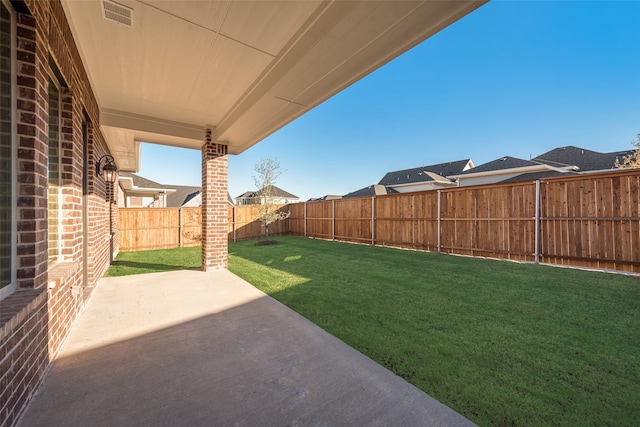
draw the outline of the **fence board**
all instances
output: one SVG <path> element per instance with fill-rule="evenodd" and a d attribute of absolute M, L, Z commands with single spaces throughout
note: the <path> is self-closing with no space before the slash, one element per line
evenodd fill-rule
<path fill-rule="evenodd" d="M 265 226 L 259 219 L 263 212 L 264 208 L 260 205 L 248 205 L 244 206 L 237 206 L 228 208 L 230 212 L 229 231 L 229 240 L 233 240 L 235 235 L 235 240 L 245 240 L 265 236 Z M 289 232 L 289 228 L 288 221 L 277 221 L 269 225 L 269 236 L 273 236 L 281 234 L 285 234 Z M 287 206 L 275 206 L 276 209 L 286 212 L 290 212 L 290 208 L 288 204 Z M 235 210 L 235 223 L 233 214 Z"/>
<path fill-rule="evenodd" d="M 330 239 L 334 238 L 332 231 L 333 220 L 332 219 L 332 208 L 333 204 L 331 200 L 306 203 L 307 208 L 306 217 L 306 227 L 307 237 L 312 237 Z"/>
<path fill-rule="evenodd" d="M 413 247 L 414 239 L 414 235 L 413 231 L 415 220 L 413 217 L 413 194 L 397 194 L 399 195 L 377 197 L 375 205 L 376 210 L 375 215 L 375 229 L 376 243 L 383 245 L 403 247 Z"/>
<path fill-rule="evenodd" d="M 535 228 L 535 183 L 517 183 L 510 185 L 462 188 L 443 191 L 442 225 L 442 249 L 447 252 L 521 260 L 534 260 Z"/>
<path fill-rule="evenodd" d="M 124 251 L 161 249 L 175 247 L 179 246 L 179 236 L 178 231 L 179 213 L 178 209 L 162 209 L 162 210 L 146 208 L 121 208 L 119 211 L 119 238 L 120 250 Z"/>
<path fill-rule="evenodd" d="M 415 219 L 414 228 L 414 248 L 433 251 L 438 251 L 438 236 L 439 232 L 438 227 L 438 194 L 435 190 L 430 192 L 414 193 L 413 206 L 414 210 L 412 215 Z"/>
<path fill-rule="evenodd" d="M 541 257 L 542 261 L 556 264 L 573 265 L 627 271 L 640 272 L 640 254 L 638 247 L 640 236 L 640 218 L 638 206 L 640 173 L 635 171 L 603 175 L 574 177 L 561 180 L 551 179 L 543 183 L 544 201 L 542 205 L 542 234 L 547 240 L 543 246 Z"/>
<path fill-rule="evenodd" d="M 305 203 L 296 203 L 289 205 L 289 207 L 291 214 L 290 218 L 288 219 L 289 227 L 290 232 L 296 234 L 301 235 L 305 235 Z"/>
<path fill-rule="evenodd" d="M 334 205 L 333 207 L 334 215 L 334 238 L 339 240 L 359 242 L 371 242 L 372 203 L 370 198 L 356 198 L 352 199 L 340 199 L 332 201 Z"/>

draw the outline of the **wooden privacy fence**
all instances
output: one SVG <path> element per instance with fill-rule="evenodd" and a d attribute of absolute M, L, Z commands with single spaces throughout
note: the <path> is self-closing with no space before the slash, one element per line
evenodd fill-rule
<path fill-rule="evenodd" d="M 121 251 L 135 251 L 196 246 L 201 245 L 201 207 L 191 208 L 119 208 L 119 242 Z M 260 207 L 256 205 L 230 207 L 228 209 L 229 241 L 249 239 L 264 236 L 264 227 L 259 220 L 260 214 Z M 270 235 L 284 234 L 288 232 L 288 224 L 286 220 L 274 223 L 269 226 Z M 289 209 L 285 206 L 280 209 Z"/>
<path fill-rule="evenodd" d="M 193 208 L 119 208 L 119 241 L 120 251 L 136 251 L 182 247 L 197 246 L 201 244 L 201 210 L 198 206 Z"/>
<path fill-rule="evenodd" d="M 526 182 L 457 188 L 443 190 L 293 204 L 281 207 L 290 211 L 290 218 L 270 225 L 270 235 L 287 234 L 457 254 L 618 270 L 640 273 L 640 170 L 592 175 L 581 175 Z M 201 208 L 164 209 L 146 208 L 120 208 L 120 251 L 130 251 L 200 245 Z M 260 206 L 228 207 L 229 241 L 255 238 L 264 235 L 264 228 L 258 219 Z"/>
<path fill-rule="evenodd" d="M 557 178 L 531 182 L 487 185 L 414 193 L 304 203 L 290 205 L 289 233 L 303 236 L 410 248 L 448 253 L 628 271 L 640 273 L 640 170 Z"/>
<path fill-rule="evenodd" d="M 229 208 L 228 213 L 229 235 L 229 241 L 245 240 L 260 237 L 265 235 L 265 231 L 264 226 L 259 219 L 261 215 L 261 205 L 248 205 L 244 206 L 234 206 Z M 288 233 L 288 223 L 285 219 L 281 221 L 277 221 L 269 225 L 269 235 L 271 236 Z M 288 206 L 280 206 L 279 209 L 289 210 Z"/>

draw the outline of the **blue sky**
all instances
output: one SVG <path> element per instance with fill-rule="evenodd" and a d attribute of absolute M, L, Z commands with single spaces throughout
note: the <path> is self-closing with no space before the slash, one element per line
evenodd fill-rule
<path fill-rule="evenodd" d="M 629 150 L 640 126 L 640 1 L 504 1 L 494 0 L 355 84 L 240 155 L 229 157 L 229 190 L 233 198 L 253 188 L 254 166 L 266 157 L 278 158 L 283 172 L 275 184 L 305 200 L 327 194 L 344 194 L 378 182 L 386 172 L 469 158 L 478 165 L 506 155 L 527 159 L 557 147 L 569 145 L 605 152 Z M 201 180 L 200 151 L 143 144 L 140 175 L 163 184 L 199 186 Z"/>

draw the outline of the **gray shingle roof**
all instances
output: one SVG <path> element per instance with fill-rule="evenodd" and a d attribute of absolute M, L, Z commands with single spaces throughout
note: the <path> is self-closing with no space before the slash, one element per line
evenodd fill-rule
<path fill-rule="evenodd" d="M 274 185 L 275 186 L 271 186 L 272 188 L 272 195 L 275 197 L 294 198 L 298 198 L 298 196 L 296 196 Z"/>
<path fill-rule="evenodd" d="M 387 187 L 383 185 L 378 184 L 376 185 L 372 185 L 368 186 L 347 194 L 342 197 L 345 198 L 349 198 L 360 197 L 389 194 L 398 193 L 397 191 L 391 188 Z"/>
<path fill-rule="evenodd" d="M 196 197 L 201 191 L 201 187 L 187 186 L 172 186 L 169 188 L 175 189 L 175 192 L 167 195 L 166 203 L 168 207 L 180 207 L 182 206 L 194 197 Z"/>
<path fill-rule="evenodd" d="M 517 182 L 530 181 L 534 181 L 540 179 L 571 175 L 577 174 L 573 172 L 563 172 L 548 170 L 549 171 L 526 173 L 522 174 L 499 182 L 504 183 Z"/>
<path fill-rule="evenodd" d="M 336 200 L 340 199 L 344 196 L 336 195 L 324 195 L 324 196 L 316 198 L 311 198 L 306 201 L 310 202 L 315 201 Z"/>
<path fill-rule="evenodd" d="M 389 172 L 380 180 L 378 184 L 383 185 L 395 185 L 412 183 L 417 182 L 423 182 L 434 181 L 433 177 L 424 172 L 431 172 L 444 177 L 461 174 L 468 163 L 469 163 L 470 159 L 456 161 L 443 163 L 433 165 L 423 166 L 415 168 Z"/>
<path fill-rule="evenodd" d="M 274 185 L 273 187 L 272 185 L 273 191 L 272 197 L 276 197 L 289 198 L 293 198 L 297 199 L 298 197 Z M 260 194 L 261 190 L 256 191 L 248 191 L 237 197 L 238 198 L 251 198 L 256 197 Z"/>
<path fill-rule="evenodd" d="M 142 188 L 151 188 L 166 189 L 170 187 L 142 177 L 133 173 L 127 172 L 119 172 L 119 177 L 131 178 L 135 187 Z"/>
<path fill-rule="evenodd" d="M 565 165 L 579 166 L 579 172 L 615 169 L 615 161 L 617 157 L 622 161 L 622 156 L 630 154 L 634 150 L 619 152 L 602 153 L 573 146 L 567 146 L 554 149 L 538 156 L 532 160 L 558 167 L 558 163 Z"/>
<path fill-rule="evenodd" d="M 480 165 L 462 172 L 457 175 L 473 174 L 473 173 L 494 171 L 532 166 L 538 165 L 539 163 L 512 157 L 506 156 Z"/>
<path fill-rule="evenodd" d="M 245 198 L 254 197 L 256 196 L 256 192 L 254 191 L 248 191 L 236 197 L 239 198 Z"/>

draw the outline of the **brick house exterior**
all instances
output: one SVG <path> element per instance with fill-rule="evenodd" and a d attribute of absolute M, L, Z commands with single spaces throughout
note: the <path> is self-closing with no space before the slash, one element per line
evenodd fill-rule
<path fill-rule="evenodd" d="M 49 364 L 55 357 L 76 318 L 118 249 L 117 215 L 118 209 L 114 184 L 107 183 L 95 173 L 95 162 L 109 151 L 98 128 L 99 110 L 60 3 L 32 0 L 23 2 L 2 2 L 4 37 L 11 42 L 3 52 L 11 52 L 11 72 L 3 78 L 3 86 L 10 82 L 13 96 L 2 101 L 10 113 L 11 161 L 1 163 L 12 180 L 8 188 L 12 188 L 12 203 L 6 207 L 13 220 L 4 236 L 3 245 L 9 237 L 10 252 L 3 253 L 2 263 L 11 274 L 10 284 L 3 282 L 0 318 L 0 426 L 13 425 L 40 382 Z M 57 212 L 55 255 L 51 256 L 52 202 Z M 50 92 L 52 80 L 56 83 L 58 98 L 57 108 L 52 107 Z M 50 142 L 53 127 L 59 142 L 53 151 Z M 57 170 L 56 184 L 51 178 L 51 170 Z"/>

